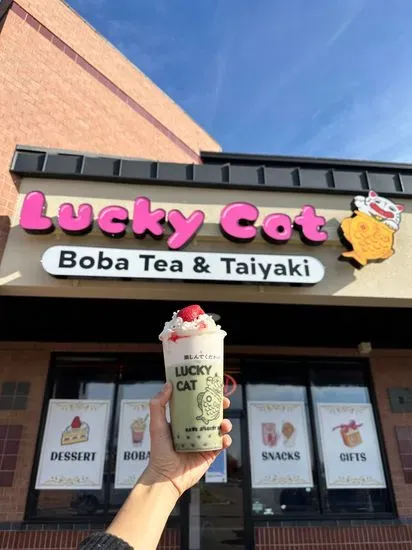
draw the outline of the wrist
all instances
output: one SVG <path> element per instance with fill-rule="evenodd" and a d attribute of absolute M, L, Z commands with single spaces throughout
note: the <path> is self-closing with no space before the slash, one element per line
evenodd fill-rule
<path fill-rule="evenodd" d="M 158 472 L 150 466 L 148 466 L 143 473 L 136 484 L 135 489 L 139 486 L 144 486 L 152 489 L 173 505 L 172 508 L 175 506 L 177 501 L 180 497 L 180 493 L 172 481 L 166 476 Z"/>
<path fill-rule="evenodd" d="M 107 530 L 107 532 L 121 538 L 136 550 L 145 550 L 157 548 L 161 536 L 171 512 L 176 504 L 179 494 L 172 482 L 164 476 L 160 475 L 151 468 L 147 468 L 134 487 L 117 515 Z"/>

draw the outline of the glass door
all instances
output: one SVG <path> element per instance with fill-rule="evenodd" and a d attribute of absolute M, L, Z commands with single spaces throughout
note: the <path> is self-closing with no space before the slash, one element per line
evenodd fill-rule
<path fill-rule="evenodd" d="M 244 466 L 245 462 L 242 444 L 243 418 L 226 415 L 231 419 L 233 426 L 232 434 L 233 445 L 218 458 L 214 469 L 209 472 L 191 492 L 189 506 L 189 522 L 188 545 L 190 550 L 202 550 L 210 548 L 214 550 L 241 550 L 246 547 L 244 517 Z"/>

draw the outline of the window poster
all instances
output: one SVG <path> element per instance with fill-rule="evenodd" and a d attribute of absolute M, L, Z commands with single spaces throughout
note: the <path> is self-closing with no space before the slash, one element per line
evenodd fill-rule
<path fill-rule="evenodd" d="M 216 458 L 207 471 L 205 475 L 205 483 L 227 483 L 227 451 L 225 448 Z"/>
<path fill-rule="evenodd" d="M 149 405 L 149 400 L 122 400 L 120 408 L 119 431 L 117 446 L 116 471 L 115 474 L 115 488 L 119 489 L 123 488 L 128 489 L 133 487 L 147 466 L 150 455 L 150 443 L 149 424 L 150 420 Z"/>
<path fill-rule="evenodd" d="M 331 489 L 378 488 L 385 488 L 386 484 L 380 452 L 372 408 L 371 404 L 349 404 L 318 404 L 317 408 L 320 427 L 321 440 L 327 487 Z"/>
<path fill-rule="evenodd" d="M 49 403 L 36 482 L 36 489 L 80 489 L 97 490 L 101 488 L 102 484 L 110 407 L 110 400 L 69 400 L 51 399 Z"/>
<path fill-rule="evenodd" d="M 311 457 L 308 435 L 305 406 L 304 402 L 268 402 L 248 401 L 248 421 L 252 482 L 252 488 L 313 488 Z"/>

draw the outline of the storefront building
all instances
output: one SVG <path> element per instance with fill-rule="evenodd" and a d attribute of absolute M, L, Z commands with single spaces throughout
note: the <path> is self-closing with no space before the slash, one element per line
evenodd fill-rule
<path fill-rule="evenodd" d="M 412 359 L 410 334 L 412 294 L 412 165 L 227 154 L 185 113 L 63 2 L 34 0 L 0 1 L 0 118 L 3 124 L 0 145 L 0 301 L 3 319 L 0 343 L 0 549 L 74 549 L 91 529 L 105 528 L 148 460 L 147 401 L 165 380 L 158 334 L 173 311 L 194 301 L 218 316 L 226 331 L 225 392 L 232 400 L 233 447 L 175 509 L 159 547 L 166 550 L 241 549 L 397 550 L 412 547 Z"/>
<path fill-rule="evenodd" d="M 146 161 L 19 146 L 12 157 L 11 172 L 18 183 L 18 196 L 1 266 L 2 306 L 8 313 L 2 332 L 2 466 L 0 470 L 4 548 L 72 548 L 90 531 L 110 521 L 148 460 L 147 401 L 164 381 L 162 354 L 157 336 L 173 310 L 194 301 L 217 315 L 226 331 L 226 392 L 232 399 L 233 445 L 201 483 L 182 499 L 170 520 L 160 547 L 176 549 L 220 548 L 391 549 L 409 548 L 412 543 L 412 438 L 410 321 L 412 253 L 409 242 L 412 236 L 411 166 L 204 152 L 201 164 Z"/>

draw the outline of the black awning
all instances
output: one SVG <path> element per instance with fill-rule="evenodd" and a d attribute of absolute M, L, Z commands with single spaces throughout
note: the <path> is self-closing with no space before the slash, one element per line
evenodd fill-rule
<path fill-rule="evenodd" d="M 411 328 L 412 324 L 412 310 L 405 308 L 366 308 L 327 306 L 308 306 L 264 304 L 242 304 L 222 302 L 210 303 L 200 303 L 207 312 L 214 312 L 221 315 L 221 324 L 228 334 L 226 343 L 232 345 L 247 345 L 346 348 L 356 348 L 361 341 L 371 342 L 374 348 L 412 348 Z M 168 301 L 96 299 L 10 297 L 2 296 L 0 300 L 3 321 L 0 332 L 0 340 L 57 342 L 128 343 L 158 343 L 157 337 L 165 321 L 170 319 L 172 312 L 188 304 Z"/>

